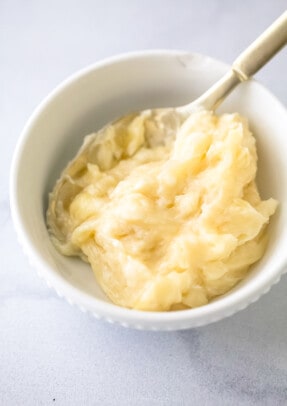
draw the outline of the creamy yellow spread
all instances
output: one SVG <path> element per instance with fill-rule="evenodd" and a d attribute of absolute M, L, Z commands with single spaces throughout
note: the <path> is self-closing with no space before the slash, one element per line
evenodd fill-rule
<path fill-rule="evenodd" d="M 182 122 L 164 115 L 148 112 L 128 117 L 104 128 L 97 136 L 89 136 L 77 157 L 65 170 L 51 195 L 47 219 L 53 242 L 64 255 L 78 255 L 90 263 L 99 284 L 110 299 L 118 305 L 139 310 L 159 311 L 201 306 L 209 302 L 213 298 L 228 291 L 246 275 L 250 266 L 262 257 L 266 243 L 265 227 L 276 208 L 277 202 L 273 199 L 261 200 L 255 181 L 257 162 L 255 139 L 250 131 L 246 120 L 238 114 L 226 114 L 219 116 L 206 111 L 193 114 Z"/>

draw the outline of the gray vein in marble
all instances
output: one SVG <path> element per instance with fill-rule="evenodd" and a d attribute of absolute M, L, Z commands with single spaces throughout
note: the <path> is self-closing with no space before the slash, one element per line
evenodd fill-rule
<path fill-rule="evenodd" d="M 2 227 L 7 223 L 10 218 L 10 207 L 9 200 L 8 198 L 4 198 L 0 200 L 0 227 Z"/>

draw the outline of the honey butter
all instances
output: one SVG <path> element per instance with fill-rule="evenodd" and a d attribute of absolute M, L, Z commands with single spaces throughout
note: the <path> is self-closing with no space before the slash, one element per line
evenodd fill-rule
<path fill-rule="evenodd" d="M 262 257 L 266 244 L 266 226 L 277 205 L 275 199 L 261 200 L 256 184 L 257 158 L 255 139 L 249 129 L 247 121 L 238 114 L 226 114 L 218 116 L 211 112 L 203 111 L 192 114 L 186 121 L 169 124 L 160 121 L 160 115 L 156 123 L 148 112 L 131 116 L 106 127 L 89 148 L 83 148 L 81 153 L 65 170 L 50 196 L 47 220 L 52 239 L 57 248 L 65 255 L 78 255 L 90 263 L 97 280 L 105 293 L 114 303 L 128 308 L 152 311 L 163 311 L 201 306 L 208 303 L 212 298 L 227 292 L 248 274 L 249 267 Z"/>

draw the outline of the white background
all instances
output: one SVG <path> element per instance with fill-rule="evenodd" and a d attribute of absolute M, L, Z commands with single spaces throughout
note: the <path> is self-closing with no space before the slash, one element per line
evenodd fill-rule
<path fill-rule="evenodd" d="M 287 276 L 283 277 L 280 283 L 258 302 L 231 318 L 206 327 L 182 332 L 156 333 L 134 331 L 100 322 L 72 307 L 62 300 L 40 280 L 23 255 L 15 237 L 9 211 L 8 180 L 11 157 L 23 125 L 37 104 L 61 81 L 76 70 L 105 57 L 128 51 L 151 48 L 167 48 L 184 49 L 207 54 L 230 63 L 236 55 L 287 7 L 287 0 L 254 0 L 250 1 L 212 0 L 78 0 L 43 1 L 19 0 L 0 0 L 0 259 L 0 405 L 137 405 L 196 405 L 287 405 Z M 287 105 L 287 54 L 285 49 L 256 76 Z"/>

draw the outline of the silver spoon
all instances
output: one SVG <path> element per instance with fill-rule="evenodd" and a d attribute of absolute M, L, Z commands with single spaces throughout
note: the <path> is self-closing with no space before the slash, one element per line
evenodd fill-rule
<path fill-rule="evenodd" d="M 187 105 L 179 107 L 175 110 L 182 114 L 190 114 L 198 109 L 215 110 L 231 91 L 240 83 L 249 79 L 259 70 L 282 48 L 287 44 L 287 10 L 282 15 L 257 38 L 246 50 L 241 53 L 233 63 L 229 71 L 219 80 L 196 100 Z"/>

